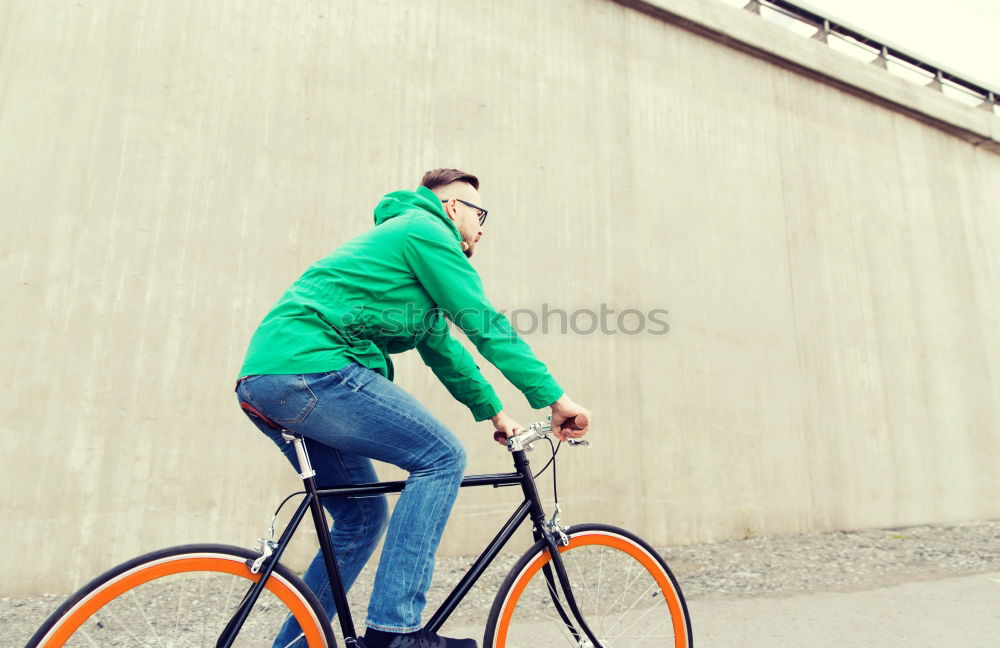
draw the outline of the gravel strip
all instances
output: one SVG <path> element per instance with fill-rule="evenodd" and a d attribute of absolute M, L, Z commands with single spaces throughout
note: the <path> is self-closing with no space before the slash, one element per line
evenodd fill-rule
<path fill-rule="evenodd" d="M 665 548 L 662 552 L 674 571 L 687 597 L 694 599 L 754 598 L 824 591 L 846 591 L 872 589 L 901 583 L 1000 570 L 1000 520 L 952 525 L 940 525 L 796 535 L 754 537 L 746 540 L 730 540 L 700 545 Z"/>
<path fill-rule="evenodd" d="M 1000 520 L 971 523 L 812 534 L 755 537 L 693 545 L 660 548 L 688 599 L 751 598 L 782 596 L 810 592 L 872 589 L 897 583 L 995 571 L 1000 571 Z M 21 646 L 44 619 L 64 598 L 65 594 L 20 598 L 0 597 L 0 646 Z M 499 584 L 518 556 L 506 555 L 497 559 L 453 616 L 448 625 L 483 625 Z M 441 558 L 437 567 L 434 585 L 428 595 L 428 610 L 434 610 L 473 561 L 474 557 Z M 350 597 L 357 622 L 360 626 L 375 570 L 370 565 L 361 575 Z"/>

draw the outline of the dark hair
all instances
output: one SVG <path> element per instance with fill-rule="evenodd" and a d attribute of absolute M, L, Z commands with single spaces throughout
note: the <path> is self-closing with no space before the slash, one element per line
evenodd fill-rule
<path fill-rule="evenodd" d="M 450 184 L 459 181 L 468 183 L 478 191 L 479 185 L 479 181 L 477 177 L 469 173 L 456 169 L 450 169 L 440 168 L 425 173 L 421 182 L 422 186 L 432 190 L 438 187 Z"/>

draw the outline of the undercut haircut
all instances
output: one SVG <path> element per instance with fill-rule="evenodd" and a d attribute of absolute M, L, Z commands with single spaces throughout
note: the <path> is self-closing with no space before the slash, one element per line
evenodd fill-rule
<path fill-rule="evenodd" d="M 448 169 L 440 168 L 425 173 L 420 185 L 433 191 L 435 188 L 457 182 L 465 182 L 471 185 L 474 189 L 478 190 L 479 186 L 479 181 L 477 177 L 469 173 L 456 169 Z"/>

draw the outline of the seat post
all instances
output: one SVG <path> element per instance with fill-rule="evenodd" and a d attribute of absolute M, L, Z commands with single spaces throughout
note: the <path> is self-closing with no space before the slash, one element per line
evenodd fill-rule
<path fill-rule="evenodd" d="M 293 444 L 298 461 L 300 470 L 298 476 L 304 481 L 316 475 L 315 471 L 312 468 L 310 460 L 306 449 L 304 440 L 301 436 L 286 430 L 282 430 L 282 436 L 286 442 Z"/>
<path fill-rule="evenodd" d="M 334 607 L 337 611 L 345 643 L 350 648 L 356 648 L 361 645 L 357 640 L 357 636 L 331 539 L 330 530 L 317 488 L 315 480 L 316 474 L 311 465 L 303 436 L 283 428 L 281 433 L 286 442 L 294 446 L 300 469 L 299 476 L 304 482 L 310 508 L 330 586 L 330 592 L 334 602 Z"/>

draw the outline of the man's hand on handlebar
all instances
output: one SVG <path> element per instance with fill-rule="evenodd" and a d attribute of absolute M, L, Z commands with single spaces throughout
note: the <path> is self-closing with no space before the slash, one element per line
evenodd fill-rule
<path fill-rule="evenodd" d="M 579 438 L 584 436 L 588 431 L 591 421 L 591 415 L 590 411 L 573 402 L 569 397 L 563 394 L 558 400 L 551 404 L 551 430 L 560 441 L 565 441 L 571 438 Z"/>
<path fill-rule="evenodd" d="M 490 419 L 492 420 L 495 430 L 494 437 L 500 445 L 506 445 L 506 439 L 525 429 L 502 411 Z"/>
<path fill-rule="evenodd" d="M 591 418 L 590 411 L 578 405 L 565 394 L 556 401 L 550 405 L 551 409 L 550 425 L 552 433 L 561 441 L 583 437 L 589 429 Z M 526 430 L 502 411 L 491 418 L 495 430 L 494 437 L 499 444 L 506 445 L 507 439 Z"/>

